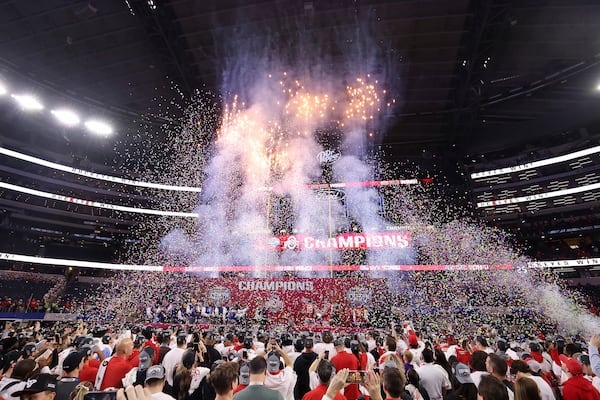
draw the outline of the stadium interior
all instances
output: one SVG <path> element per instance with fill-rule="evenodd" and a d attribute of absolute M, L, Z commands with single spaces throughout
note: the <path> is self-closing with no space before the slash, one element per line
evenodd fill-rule
<path fill-rule="evenodd" d="M 531 262 L 555 272 L 569 285 L 584 291 L 592 304 L 600 304 L 600 42 L 600 3 L 594 0 L 398 0 L 335 1 L 149 0 L 6 0 L 0 2 L 0 264 L 0 298 L 43 299 L 49 292 L 64 305 L 81 298 L 114 272 L 110 269 L 79 266 L 77 261 L 117 264 L 131 262 L 129 256 L 144 240 L 137 235 L 150 218 L 173 221 L 170 216 L 132 213 L 129 208 L 191 213 L 195 192 L 184 192 L 184 201 L 170 201 L 179 191 L 164 195 L 160 187 L 143 187 L 130 182 L 173 183 L 161 163 L 176 157 L 179 147 L 170 147 L 176 126 L 187 117 L 194 98 L 223 92 L 223 71 L 228 68 L 228 48 L 247 46 L 239 31 L 254 31 L 252 40 L 262 40 L 275 48 L 293 41 L 299 29 L 319 38 L 333 63 L 343 55 L 345 44 L 327 42 L 330 30 L 363 18 L 374 28 L 375 38 L 391 69 L 387 81 L 397 88 L 396 103 L 386 117 L 384 126 L 365 133 L 366 154 L 396 167 L 399 175 L 387 179 L 418 179 L 416 185 L 432 187 L 482 223 L 509 232 Z M 26 257 L 74 260 L 74 264 L 41 264 Z M 270 234 L 281 234 L 285 227 L 280 226 Z M 384 61 L 373 69 L 387 69 Z"/>

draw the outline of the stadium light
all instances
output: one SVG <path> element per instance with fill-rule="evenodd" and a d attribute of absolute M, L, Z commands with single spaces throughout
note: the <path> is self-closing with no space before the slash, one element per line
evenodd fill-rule
<path fill-rule="evenodd" d="M 113 128 L 105 122 L 97 120 L 89 120 L 85 122 L 85 124 L 86 128 L 91 132 L 96 134 L 103 135 L 109 135 L 113 133 Z"/>
<path fill-rule="evenodd" d="M 64 125 L 71 127 L 79 124 L 80 120 L 79 116 L 74 112 L 70 110 L 66 109 L 59 109 L 57 110 L 52 110 L 51 113 L 55 116 L 58 121 Z"/>
<path fill-rule="evenodd" d="M 1 82 L 0 83 L 0 96 L 5 95 L 8 93 L 6 86 Z"/>
<path fill-rule="evenodd" d="M 12 94 L 11 97 L 15 99 L 22 109 L 28 111 L 39 111 L 45 108 L 38 99 L 31 95 L 26 94 L 22 95 L 18 95 Z"/>

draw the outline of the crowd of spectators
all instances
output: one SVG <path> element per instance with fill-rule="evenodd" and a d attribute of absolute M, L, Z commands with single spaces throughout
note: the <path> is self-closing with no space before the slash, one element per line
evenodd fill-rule
<path fill-rule="evenodd" d="M 53 274 L 41 274 L 30 272 L 25 272 L 5 270 L 0 270 L 0 288 L 2 292 L 0 295 L 0 312 L 43 312 L 53 310 L 58 311 L 58 305 L 55 301 L 59 293 L 63 290 L 66 283 L 64 276 Z"/>
<path fill-rule="evenodd" d="M 116 398 L 123 400 L 123 388 L 127 394 L 127 400 L 176 400 L 250 399 L 305 400 L 321 399 L 352 400 L 364 399 L 447 400 L 451 399 L 520 400 L 538 399 L 551 400 L 600 399 L 600 354 L 600 334 L 593 335 L 589 341 L 579 337 L 530 337 L 523 340 L 499 336 L 496 328 L 460 338 L 445 334 L 433 337 L 414 330 L 411 321 L 377 330 L 307 332 L 266 330 L 260 327 L 218 326 L 201 329 L 194 326 L 174 326 L 155 328 L 149 325 L 89 327 L 80 320 L 75 323 L 27 324 L 6 323 L 1 334 L 0 347 L 0 398 L 7 400 L 16 397 L 26 400 L 79 400 L 92 391 L 119 391 Z"/>

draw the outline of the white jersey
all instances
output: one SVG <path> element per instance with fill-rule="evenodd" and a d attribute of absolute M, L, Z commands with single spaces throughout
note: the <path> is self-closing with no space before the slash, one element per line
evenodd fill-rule
<path fill-rule="evenodd" d="M 165 369 L 165 374 L 167 383 L 172 387 L 173 385 L 173 380 L 174 372 L 176 368 L 181 362 L 182 356 L 186 349 L 182 348 L 174 348 L 165 355 L 163 359 L 162 364 Z"/>
<path fill-rule="evenodd" d="M 289 366 L 287 366 L 276 374 L 267 373 L 266 378 L 264 383 L 265 387 L 278 391 L 282 396 L 284 400 L 294 400 L 294 389 L 297 380 L 297 376 L 294 370 Z"/>
<path fill-rule="evenodd" d="M 532 375 L 528 377 L 534 380 L 538 386 L 542 400 L 555 400 L 554 392 L 553 391 L 551 387 L 542 377 Z"/>
<path fill-rule="evenodd" d="M 313 348 L 313 351 L 318 355 L 319 355 L 325 351 L 329 350 L 329 360 L 331 360 L 337 353 L 333 344 L 334 343 L 329 343 L 319 342 L 321 343 L 316 343 Z"/>

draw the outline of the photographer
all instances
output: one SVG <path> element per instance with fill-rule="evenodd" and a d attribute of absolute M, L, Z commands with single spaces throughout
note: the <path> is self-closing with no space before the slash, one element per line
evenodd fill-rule
<path fill-rule="evenodd" d="M 297 380 L 297 376 L 293 369 L 292 363 L 289 357 L 280 347 L 276 342 L 275 339 L 271 339 L 267 345 L 267 375 L 265 381 L 265 385 L 266 387 L 280 392 L 284 400 L 294 400 L 294 390 Z"/>

